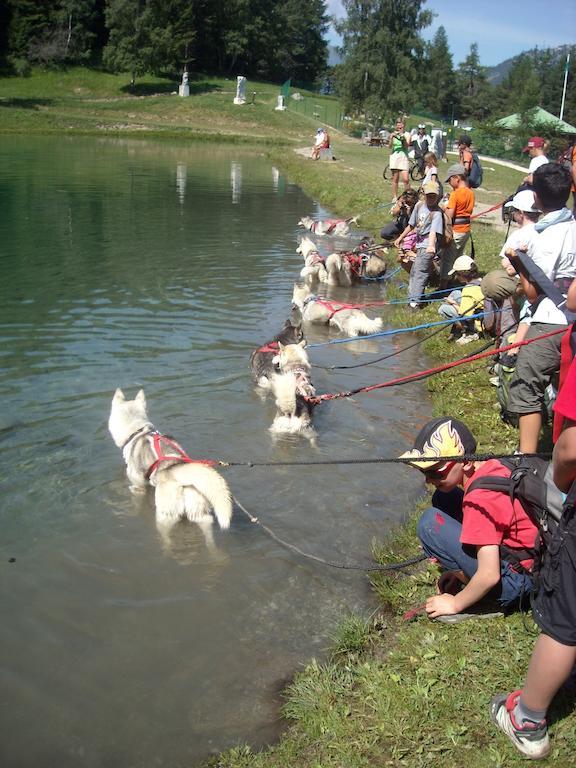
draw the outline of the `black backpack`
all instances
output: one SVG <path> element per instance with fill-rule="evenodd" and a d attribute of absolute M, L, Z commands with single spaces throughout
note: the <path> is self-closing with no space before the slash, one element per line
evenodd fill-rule
<path fill-rule="evenodd" d="M 472 162 L 467 180 L 470 188 L 477 188 L 481 185 L 483 178 L 483 170 L 477 152 L 472 151 Z"/>
<path fill-rule="evenodd" d="M 466 489 L 466 493 L 478 488 L 488 490 L 499 491 L 509 495 L 511 502 L 518 500 L 526 513 L 538 528 L 543 546 L 547 546 L 559 523 L 565 504 L 564 495 L 553 482 L 553 474 L 552 463 L 539 457 L 528 457 L 520 455 L 516 458 L 503 458 L 497 460 L 510 470 L 510 477 L 481 477 L 472 481 Z M 537 546 L 530 550 L 512 550 L 501 546 L 503 558 L 516 563 L 525 559 L 534 558 Z M 576 488 L 576 480 L 568 496 L 568 501 L 573 498 Z"/>

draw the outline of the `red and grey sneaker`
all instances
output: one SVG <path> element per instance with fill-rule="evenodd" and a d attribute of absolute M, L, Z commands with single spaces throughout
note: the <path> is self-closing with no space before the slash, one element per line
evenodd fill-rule
<path fill-rule="evenodd" d="M 531 759 L 538 759 L 546 757 L 549 753 L 550 747 L 546 721 L 542 720 L 538 723 L 526 722 L 520 727 L 514 717 L 513 711 L 522 692 L 516 691 L 509 694 L 504 693 L 494 696 L 491 701 L 491 717 L 493 721 L 508 737 L 513 744 L 522 754 Z"/>

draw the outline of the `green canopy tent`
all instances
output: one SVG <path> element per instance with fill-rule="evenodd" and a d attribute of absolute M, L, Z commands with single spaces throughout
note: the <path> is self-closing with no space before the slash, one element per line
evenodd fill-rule
<path fill-rule="evenodd" d="M 537 107 L 527 113 L 530 115 L 530 122 L 539 125 L 548 126 L 558 132 L 570 134 L 576 134 L 576 128 L 565 121 L 561 120 L 556 116 L 540 107 Z M 495 121 L 495 125 L 511 130 L 519 127 L 526 118 L 526 113 L 516 113 Z"/>

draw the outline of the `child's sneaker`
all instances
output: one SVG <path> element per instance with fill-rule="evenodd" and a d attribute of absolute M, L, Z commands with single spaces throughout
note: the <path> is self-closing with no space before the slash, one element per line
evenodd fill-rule
<path fill-rule="evenodd" d="M 473 334 L 463 335 L 455 342 L 460 345 L 465 345 L 472 342 L 479 340 L 479 335 L 476 333 Z"/>
<path fill-rule="evenodd" d="M 547 756 L 550 750 L 549 738 L 545 719 L 539 723 L 526 722 L 520 727 L 514 719 L 513 711 L 522 691 L 516 691 L 509 694 L 499 694 L 491 699 L 491 717 L 494 723 L 503 731 L 518 750 L 527 757 L 533 759 L 539 759 Z"/>

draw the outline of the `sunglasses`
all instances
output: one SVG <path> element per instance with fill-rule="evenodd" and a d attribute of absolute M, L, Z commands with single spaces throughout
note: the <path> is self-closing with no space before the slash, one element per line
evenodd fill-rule
<path fill-rule="evenodd" d="M 449 461 L 439 467 L 431 468 L 433 469 L 427 470 L 421 469 L 420 471 L 423 473 L 427 480 L 436 480 L 438 481 L 444 479 L 457 462 L 453 461 Z"/>

